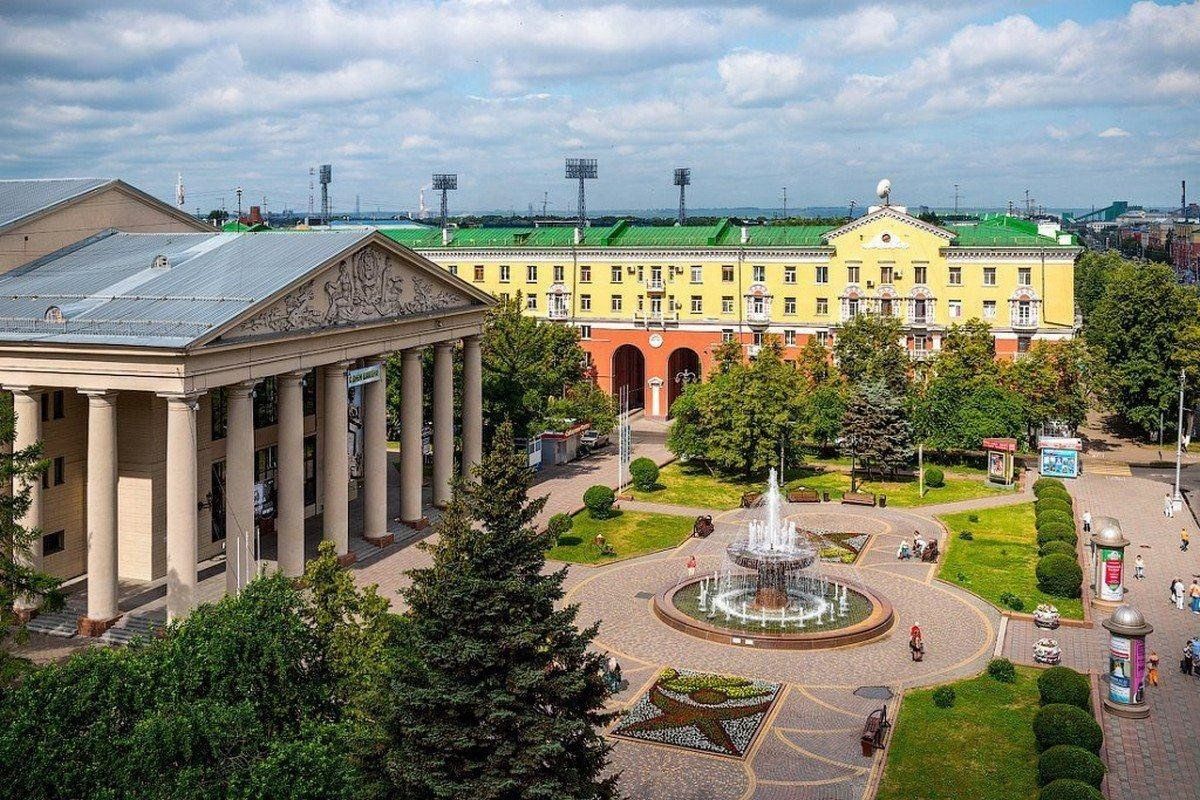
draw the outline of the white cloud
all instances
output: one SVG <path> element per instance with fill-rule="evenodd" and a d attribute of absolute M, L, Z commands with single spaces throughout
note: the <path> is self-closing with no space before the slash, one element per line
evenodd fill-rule
<path fill-rule="evenodd" d="M 806 88 L 811 76 L 803 59 L 798 56 L 757 51 L 739 51 L 726 56 L 718 62 L 717 69 L 726 93 L 735 105 L 757 105 L 770 104 L 797 98 Z"/>
<path fill-rule="evenodd" d="M 1113 126 L 1102 131 L 1097 135 L 1101 138 L 1120 138 L 1131 137 L 1131 133 L 1119 127 Z"/>

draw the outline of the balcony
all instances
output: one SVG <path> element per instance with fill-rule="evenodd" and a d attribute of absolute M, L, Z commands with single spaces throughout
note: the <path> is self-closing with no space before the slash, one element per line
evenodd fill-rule
<path fill-rule="evenodd" d="M 661 293 L 665 291 L 665 282 L 662 275 L 651 275 L 644 280 L 645 290 L 649 293 Z"/>
<path fill-rule="evenodd" d="M 549 320 L 566 320 L 569 316 L 569 308 L 565 305 L 559 305 L 551 304 L 548 309 L 547 316 Z"/>
<path fill-rule="evenodd" d="M 1010 300 L 1010 317 L 1012 327 L 1017 330 L 1037 330 L 1039 323 L 1040 301 Z"/>
<path fill-rule="evenodd" d="M 677 323 L 679 318 L 678 312 L 664 312 L 650 310 L 652 311 L 634 311 L 634 322 L 647 328 L 654 327 L 660 327 L 664 328 L 670 324 Z"/>
<path fill-rule="evenodd" d="M 764 326 L 770 323 L 771 317 L 772 304 L 770 297 L 748 297 L 746 301 L 745 312 L 745 316 L 747 323 L 753 326 Z"/>
<path fill-rule="evenodd" d="M 922 362 L 932 360 L 936 355 L 936 350 L 923 348 L 921 349 L 915 349 L 909 352 L 910 358 L 913 361 Z"/>

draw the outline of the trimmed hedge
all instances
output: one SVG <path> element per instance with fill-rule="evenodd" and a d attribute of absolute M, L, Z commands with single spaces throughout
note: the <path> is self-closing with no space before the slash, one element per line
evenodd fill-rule
<path fill-rule="evenodd" d="M 653 460 L 647 457 L 639 457 L 630 463 L 629 470 L 632 481 L 637 488 L 643 491 L 652 491 L 657 484 L 659 473 L 659 468 Z"/>
<path fill-rule="evenodd" d="M 1042 477 L 1034 481 L 1033 488 L 1035 496 L 1040 496 L 1049 487 L 1056 487 L 1065 491 L 1065 485 L 1062 480 L 1056 478 Z"/>
<path fill-rule="evenodd" d="M 1037 513 L 1035 525 L 1039 530 L 1044 526 L 1050 524 L 1060 524 L 1075 530 L 1075 525 L 1073 516 L 1069 514 L 1056 510 L 1041 512 Z"/>
<path fill-rule="evenodd" d="M 1015 683 L 1016 677 L 1015 667 L 1011 661 L 1006 658 L 995 658 L 990 661 L 987 667 L 987 671 L 990 677 L 1002 683 Z"/>
<path fill-rule="evenodd" d="M 1039 559 L 1035 572 L 1039 588 L 1048 594 L 1069 598 L 1080 597 L 1083 576 L 1081 568 L 1076 559 L 1063 554 L 1052 554 Z"/>
<path fill-rule="evenodd" d="M 616 500 L 615 493 L 610 487 L 602 485 L 594 485 L 586 490 L 583 496 L 583 501 L 592 519 L 606 519 L 612 516 L 612 508 Z"/>
<path fill-rule="evenodd" d="M 1041 754 L 1038 760 L 1038 769 L 1039 785 L 1043 786 L 1060 779 L 1080 781 L 1098 789 L 1106 772 L 1105 766 L 1098 756 L 1080 747 L 1069 745 L 1058 745 L 1048 749 Z"/>
<path fill-rule="evenodd" d="M 1074 705 L 1084 710 L 1090 710 L 1091 687 L 1088 677 L 1067 667 L 1055 666 L 1043 671 L 1037 679 L 1041 705 L 1062 704 Z"/>
<path fill-rule="evenodd" d="M 1077 541 L 1077 537 L 1074 530 L 1060 524 L 1056 524 L 1040 529 L 1037 535 L 1037 543 L 1041 546 L 1053 541 L 1059 541 L 1068 543 L 1071 547 L 1071 553 L 1072 557 L 1074 553 L 1074 547 Z"/>
<path fill-rule="evenodd" d="M 932 488 L 939 488 L 945 485 L 945 478 L 943 470 L 937 467 L 929 467 L 925 469 L 925 485 Z"/>
<path fill-rule="evenodd" d="M 1103 732 L 1091 713 L 1072 705 L 1057 703 L 1043 706 L 1034 717 L 1033 728 L 1039 751 L 1045 751 L 1057 745 L 1071 745 L 1081 747 L 1097 755 L 1103 742 Z"/>
<path fill-rule="evenodd" d="M 1084 782 L 1070 779 L 1057 779 L 1043 787 L 1038 796 L 1038 800 L 1105 800 L 1099 790 Z"/>
<path fill-rule="evenodd" d="M 1073 515 L 1073 506 L 1070 502 L 1054 497 L 1050 497 L 1037 500 L 1035 504 L 1035 509 L 1038 514 L 1056 510 L 1061 511 L 1069 515 Z"/>
<path fill-rule="evenodd" d="M 1066 489 L 1055 487 L 1049 487 L 1036 496 L 1039 501 L 1052 499 L 1065 501 L 1073 504 L 1073 498 Z"/>
<path fill-rule="evenodd" d="M 1044 557 L 1048 555 L 1056 553 L 1072 557 L 1076 557 L 1076 548 L 1069 538 L 1064 537 L 1060 539 L 1050 539 L 1041 544 L 1039 551 L 1039 557 Z"/>

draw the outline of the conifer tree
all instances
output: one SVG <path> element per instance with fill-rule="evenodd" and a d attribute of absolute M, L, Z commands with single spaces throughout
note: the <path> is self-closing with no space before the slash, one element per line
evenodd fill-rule
<path fill-rule="evenodd" d="M 605 774 L 609 749 L 598 730 L 610 717 L 602 711 L 607 692 L 601 676 L 602 656 L 588 650 L 598 626 L 576 629 L 576 606 L 557 607 L 566 570 L 544 574 L 544 552 L 552 543 L 550 534 L 536 530 L 533 521 L 545 502 L 526 498 L 531 479 L 523 454 L 515 450 L 512 425 L 504 423 L 472 479 L 461 481 L 439 524 L 437 542 L 428 547 L 433 565 L 409 572 L 413 584 L 402 592 L 409 608 L 405 660 L 396 671 L 390 696 L 391 710 L 384 723 L 391 742 L 384 765 L 397 797 L 484 800 L 601 800 L 616 796 L 615 776 Z"/>

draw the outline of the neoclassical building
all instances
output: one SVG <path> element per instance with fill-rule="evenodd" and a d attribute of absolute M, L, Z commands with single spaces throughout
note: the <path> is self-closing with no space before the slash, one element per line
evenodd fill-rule
<path fill-rule="evenodd" d="M 118 582 L 166 580 L 168 615 L 178 619 L 195 606 L 198 562 L 226 553 L 226 587 L 235 592 L 260 567 L 263 539 L 275 538 L 279 568 L 291 576 L 303 571 L 305 521 L 319 514 L 322 533 L 348 562 L 351 500 L 362 505 L 362 537 L 381 546 L 389 540 L 385 357 L 401 353 L 399 519 L 415 527 L 423 525 L 423 348 L 432 347 L 432 503 L 447 503 L 458 440 L 462 469 L 478 462 L 482 448 L 480 335 L 490 296 L 376 232 L 240 233 L 202 232 L 126 233 L 108 230 L 0 275 L 0 385 L 13 394 L 17 448 L 41 441 L 49 467 L 41 481 L 30 484 L 33 503 L 23 523 L 43 532 L 32 556 L 46 571 L 66 579 L 86 574 L 87 606 L 78 631 L 97 636 L 118 619 Z M 462 358 L 462 402 L 456 420 L 454 378 L 455 358 Z"/>

